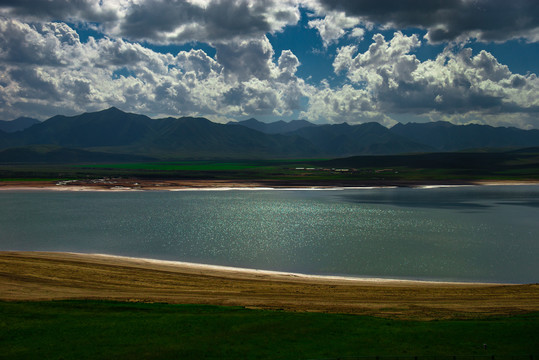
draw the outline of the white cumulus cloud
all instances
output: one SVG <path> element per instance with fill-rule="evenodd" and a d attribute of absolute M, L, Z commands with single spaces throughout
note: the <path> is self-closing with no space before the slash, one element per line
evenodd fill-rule
<path fill-rule="evenodd" d="M 490 120 L 495 113 L 501 118 L 506 114 L 520 113 L 526 118 L 528 113 L 537 113 L 539 102 L 535 95 L 539 90 L 539 82 L 535 74 L 521 75 L 512 73 L 507 66 L 502 64 L 491 54 L 484 50 L 474 55 L 471 48 L 458 48 L 448 47 L 433 60 L 419 61 L 413 51 L 420 46 L 420 41 L 416 35 L 407 36 L 397 31 L 391 40 L 387 41 L 381 34 L 373 35 L 373 42 L 365 53 L 358 52 L 356 46 L 344 46 L 339 49 L 333 64 L 336 73 L 344 73 L 351 83 L 359 86 L 382 113 L 447 114 L 465 114 L 469 113 L 489 115 Z"/>
<path fill-rule="evenodd" d="M 339 12 L 333 11 L 327 13 L 324 17 L 308 21 L 309 27 L 316 29 L 322 39 L 324 46 L 327 47 L 347 34 L 350 30 L 361 23 L 360 18 L 347 16 L 344 12 Z M 355 30 L 349 33 L 356 37 L 361 38 L 360 30 L 353 29 Z"/>
<path fill-rule="evenodd" d="M 0 18 L 0 43 L 2 50 L 0 54 L 0 100 L 1 106 L 0 118 L 12 118 L 22 114 L 42 118 L 60 113 L 70 114 L 101 109 L 108 106 L 116 106 L 125 110 L 144 113 L 152 116 L 169 115 L 177 116 L 190 115 L 214 116 L 220 119 L 253 114 L 289 114 L 298 108 L 300 99 L 305 93 L 305 83 L 295 75 L 300 62 L 290 50 L 284 50 L 276 60 L 273 48 L 265 36 L 258 39 L 230 41 L 216 45 L 216 55 L 212 58 L 202 50 L 182 51 L 176 54 L 156 52 L 139 44 L 107 37 L 99 39 L 90 38 L 83 44 L 75 31 L 65 24 L 57 23 L 45 23 L 31 24 L 16 20 Z"/>

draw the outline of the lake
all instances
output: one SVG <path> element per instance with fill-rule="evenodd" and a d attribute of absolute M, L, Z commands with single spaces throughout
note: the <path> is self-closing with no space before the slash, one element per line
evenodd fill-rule
<path fill-rule="evenodd" d="M 0 191 L 0 250 L 27 250 L 99 253 L 311 274 L 428 280 L 533 283 L 539 280 L 539 186 L 474 186 L 441 188 L 388 188 L 337 190 L 130 191 L 116 192 Z"/>

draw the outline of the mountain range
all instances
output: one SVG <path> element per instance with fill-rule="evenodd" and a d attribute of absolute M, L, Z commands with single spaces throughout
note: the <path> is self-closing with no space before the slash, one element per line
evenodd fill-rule
<path fill-rule="evenodd" d="M 529 130 L 481 125 L 469 125 L 459 126 L 444 122 L 398 124 L 389 129 L 375 122 L 357 125 L 341 124 L 317 125 L 304 120 L 285 122 L 264 123 L 253 119 L 225 124 L 214 123 L 204 118 L 189 117 L 152 119 L 147 116 L 124 112 L 116 108 L 110 108 L 105 110 L 73 116 L 58 115 L 42 122 L 16 119 L 17 124 L 7 130 L 0 126 L 0 162 L 58 162 L 125 161 L 218 158 L 329 158 L 352 156 L 456 151 L 468 149 L 491 148 L 519 148 L 539 146 L 539 130 Z"/>

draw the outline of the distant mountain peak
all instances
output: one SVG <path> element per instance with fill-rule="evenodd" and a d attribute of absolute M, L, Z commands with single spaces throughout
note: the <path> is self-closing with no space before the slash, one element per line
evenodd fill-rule
<path fill-rule="evenodd" d="M 0 121 L 0 130 L 9 133 L 20 131 L 24 130 L 36 124 L 40 123 L 40 121 L 36 119 L 27 117 L 20 117 L 10 121 Z"/>
<path fill-rule="evenodd" d="M 19 117 L 11 121 L 18 121 L 18 122 L 22 121 L 35 122 L 33 123 L 37 122 L 41 122 L 38 120 L 33 118 L 27 117 L 21 116 L 23 117 Z"/>
<path fill-rule="evenodd" d="M 300 119 L 296 120 L 292 120 L 288 122 L 291 123 L 296 123 L 309 124 L 310 126 L 313 125 L 317 125 L 315 124 L 314 124 L 304 119 Z"/>
<path fill-rule="evenodd" d="M 111 108 L 105 109 L 101 111 L 98 112 L 102 113 L 125 113 L 125 112 L 121 110 L 116 107 L 112 106 Z"/>
<path fill-rule="evenodd" d="M 255 118 L 250 118 L 246 120 L 239 121 L 238 124 L 251 124 L 249 123 L 256 124 L 266 124 L 260 121 Z"/>
<path fill-rule="evenodd" d="M 328 125 L 342 128 L 347 128 L 353 126 L 351 125 L 346 122 L 341 122 L 343 123 L 332 124 L 328 124 Z M 363 125 L 362 123 L 361 125 Z"/>
<path fill-rule="evenodd" d="M 306 127 L 311 127 L 316 125 L 305 120 L 292 120 L 287 122 L 283 120 L 279 120 L 274 122 L 268 123 L 262 122 L 254 118 L 249 119 L 228 124 L 239 125 L 258 131 L 268 134 L 283 134 L 292 132 L 300 129 Z"/>

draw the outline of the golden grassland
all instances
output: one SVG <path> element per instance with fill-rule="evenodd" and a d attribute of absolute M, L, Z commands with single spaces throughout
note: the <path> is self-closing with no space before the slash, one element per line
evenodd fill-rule
<path fill-rule="evenodd" d="M 282 309 L 288 311 L 342 313 L 422 320 L 437 319 L 478 318 L 503 315 L 513 315 L 539 311 L 539 284 L 508 285 L 504 284 L 452 283 L 392 280 L 328 278 L 230 268 L 224 268 L 184 263 L 163 262 L 141 259 L 89 254 L 1 251 L 0 256 L 0 300 L 11 301 L 29 301 L 75 299 L 107 300 L 141 302 L 158 302 L 176 304 L 205 304 L 238 306 L 263 309 Z"/>

